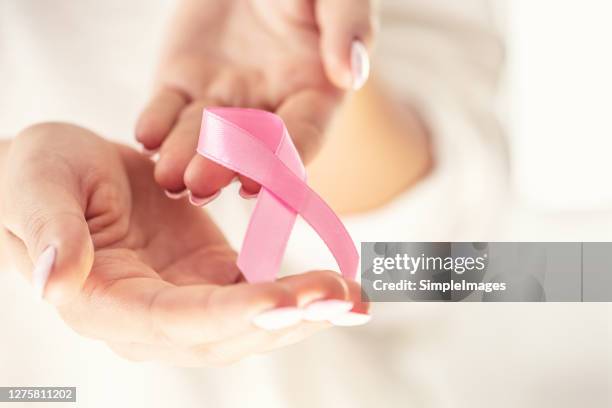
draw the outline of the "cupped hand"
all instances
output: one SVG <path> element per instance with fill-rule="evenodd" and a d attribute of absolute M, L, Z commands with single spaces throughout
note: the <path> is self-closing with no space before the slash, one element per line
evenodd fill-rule
<path fill-rule="evenodd" d="M 237 360 L 250 354 L 271 350 L 300 340 L 336 321 L 341 324 L 367 319 L 367 304 L 360 302 L 359 286 L 330 271 L 312 272 L 282 279 L 272 283 L 246 284 L 235 264 L 236 255 L 205 211 L 167 199 L 153 180 L 153 163 L 127 147 L 111 143 L 82 128 L 63 124 L 42 124 L 26 129 L 12 143 L 2 168 L 0 215 L 6 238 L 19 267 L 46 299 L 54 304 L 67 324 L 83 335 L 105 341 L 119 354 L 135 360 L 159 360 L 181 365 L 218 364 Z"/>
<path fill-rule="evenodd" d="M 366 47 L 372 39 L 374 13 L 369 0 L 188 0 L 182 2 L 172 23 L 168 42 L 159 70 L 156 93 L 140 116 L 136 128 L 136 138 L 149 153 L 160 151 L 155 170 L 156 181 L 175 199 L 189 194 L 194 205 L 202 206 L 214 198 L 221 189 L 232 181 L 237 175 L 205 158 L 195 155 L 203 108 L 211 106 L 226 106 L 263 109 L 274 112 L 282 117 L 304 161 L 308 162 L 321 145 L 326 126 L 341 100 L 344 90 L 362 86 L 368 76 L 369 62 Z M 247 178 L 238 176 L 242 184 L 241 195 L 253 198 L 261 187 Z"/>

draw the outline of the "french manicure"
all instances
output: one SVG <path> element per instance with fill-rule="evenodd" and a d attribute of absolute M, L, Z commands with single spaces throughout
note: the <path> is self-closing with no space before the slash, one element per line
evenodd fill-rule
<path fill-rule="evenodd" d="M 294 307 L 283 307 L 264 312 L 256 316 L 252 319 L 252 323 L 256 326 L 262 329 L 271 331 L 278 330 L 293 326 L 299 323 L 302 319 L 303 315 L 303 311 Z"/>
<path fill-rule="evenodd" d="M 258 193 L 249 193 L 245 191 L 243 187 L 241 187 L 239 191 L 239 195 L 243 198 L 248 199 L 253 199 L 257 197 L 258 195 Z"/>
<path fill-rule="evenodd" d="M 57 252 L 54 246 L 50 246 L 43 251 L 36 261 L 32 274 L 32 280 L 35 291 L 38 297 L 42 299 L 44 296 L 44 291 L 51 271 L 55 262 Z"/>
<path fill-rule="evenodd" d="M 216 199 L 221 193 L 221 190 L 218 190 L 217 192 L 212 195 L 208 197 L 201 198 L 192 194 L 193 193 L 189 192 L 189 200 L 191 204 L 198 207 L 202 207 Z"/>
<path fill-rule="evenodd" d="M 173 192 L 166 190 L 165 193 L 167 197 L 174 200 L 178 200 L 183 198 L 189 195 L 189 191 L 185 190 L 184 190 L 180 192 Z"/>
<path fill-rule="evenodd" d="M 367 314 L 358 313 L 352 312 L 348 312 L 330 319 L 330 323 L 336 326 L 348 327 L 365 325 L 367 323 L 371 320 L 371 315 Z"/>
<path fill-rule="evenodd" d="M 329 321 L 350 311 L 353 307 L 353 303 L 349 301 L 337 300 L 332 299 L 328 300 L 322 300 L 311 303 L 304 308 L 304 320 L 315 322 L 324 321 Z"/>
<path fill-rule="evenodd" d="M 362 88 L 369 78 L 370 72 L 370 61 L 366 47 L 360 40 L 354 40 L 352 44 L 351 51 L 352 89 L 354 90 L 358 90 Z"/>

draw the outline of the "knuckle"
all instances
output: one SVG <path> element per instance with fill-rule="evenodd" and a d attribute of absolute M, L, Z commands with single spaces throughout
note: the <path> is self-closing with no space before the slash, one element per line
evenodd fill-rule
<path fill-rule="evenodd" d="M 329 293 L 344 297 L 348 296 L 349 289 L 345 280 L 338 273 L 331 271 L 318 271 L 312 273 L 316 274 L 317 280 L 321 286 L 325 288 Z"/>
<path fill-rule="evenodd" d="M 259 296 L 260 296 L 262 302 L 268 302 L 272 301 L 276 306 L 293 305 L 297 303 L 297 299 L 295 294 L 293 293 L 291 289 L 283 285 L 272 283 L 261 284 L 262 289 Z"/>
<path fill-rule="evenodd" d="M 23 228 L 25 235 L 32 238 L 36 242 L 40 241 L 40 237 L 43 236 L 45 231 L 48 227 L 51 220 L 49 214 L 45 212 L 42 208 L 38 208 L 31 210 L 31 211 L 28 217 L 26 217 Z"/>

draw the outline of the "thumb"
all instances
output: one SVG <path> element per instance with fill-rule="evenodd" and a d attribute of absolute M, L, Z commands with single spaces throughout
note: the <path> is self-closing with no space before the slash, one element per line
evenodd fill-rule
<path fill-rule="evenodd" d="M 60 166 L 56 156 L 53 163 L 45 164 L 45 158 L 35 161 L 8 160 L 14 163 L 22 162 L 18 168 L 7 166 L 5 176 L 13 181 L 4 184 L 7 189 L 3 195 L 3 221 L 5 226 L 25 246 L 32 268 L 24 271 L 40 296 L 57 305 L 70 301 L 80 290 L 92 266 L 93 260 L 93 245 L 84 213 L 84 202 L 81 198 L 78 180 L 68 167 Z M 15 156 L 20 156 L 18 151 Z"/>
<path fill-rule="evenodd" d="M 93 246 L 88 227 L 82 212 L 74 202 L 63 200 L 61 195 L 57 194 L 53 200 L 48 200 L 41 206 L 34 206 L 26 213 L 22 214 L 21 229 L 21 237 L 34 264 L 31 279 L 37 294 L 55 304 L 62 304 L 74 298 L 80 290 L 93 264 Z M 48 191 L 53 193 L 52 188 Z"/>
<path fill-rule="evenodd" d="M 324 68 L 329 79 L 337 87 L 347 90 L 351 89 L 356 90 L 363 86 L 369 77 L 370 63 L 368 48 L 372 43 L 375 26 L 375 15 L 371 0 L 317 0 L 315 8 L 316 19 L 321 33 L 321 50 Z"/>

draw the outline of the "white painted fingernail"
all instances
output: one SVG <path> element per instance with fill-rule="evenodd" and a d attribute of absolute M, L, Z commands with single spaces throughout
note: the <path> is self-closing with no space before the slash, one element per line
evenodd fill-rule
<path fill-rule="evenodd" d="M 347 313 L 343 314 L 330 319 L 330 323 L 336 326 L 342 326 L 346 327 L 366 325 L 364 324 L 368 323 L 371 319 L 371 315 L 367 314 L 358 313 L 352 312 Z"/>
<path fill-rule="evenodd" d="M 145 156 L 151 157 L 157 154 L 159 150 L 160 149 L 150 149 L 146 148 L 143 144 L 143 146 L 141 146 L 141 150 L 142 154 L 147 155 Z"/>
<path fill-rule="evenodd" d="M 248 199 L 253 199 L 257 197 L 258 195 L 258 193 L 247 193 L 242 186 L 239 191 L 239 195 L 243 198 Z"/>
<path fill-rule="evenodd" d="M 38 297 L 42 299 L 44 296 L 44 291 L 50 274 L 55 262 L 57 252 L 54 246 L 50 246 L 43 251 L 37 260 L 32 273 L 32 280 L 35 291 Z"/>
<path fill-rule="evenodd" d="M 183 198 L 189 195 L 189 191 L 188 190 L 184 190 L 180 192 L 176 193 L 166 190 L 165 193 L 167 197 L 174 200 L 178 200 Z"/>
<path fill-rule="evenodd" d="M 216 199 L 221 193 L 221 190 L 218 190 L 217 192 L 212 195 L 208 197 L 201 198 L 192 194 L 190 191 L 189 195 L 189 200 L 191 204 L 198 207 L 202 207 Z"/>
<path fill-rule="evenodd" d="M 362 88 L 369 78 L 370 72 L 370 61 L 367 49 L 361 41 L 356 40 L 352 42 L 351 53 L 351 67 L 353 80 L 352 85 L 353 90 L 358 90 Z"/>
<path fill-rule="evenodd" d="M 302 320 L 303 314 L 303 310 L 293 307 L 283 307 L 264 312 L 253 318 L 252 323 L 256 326 L 262 329 L 271 331 L 278 330 L 293 326 L 297 324 Z"/>
<path fill-rule="evenodd" d="M 329 299 L 331 300 L 324 300 L 316 301 L 308 305 L 304 309 L 304 319 L 310 321 L 316 322 L 321 321 L 327 321 L 344 314 L 350 311 L 353 307 L 353 303 L 349 301 L 337 300 Z"/>

